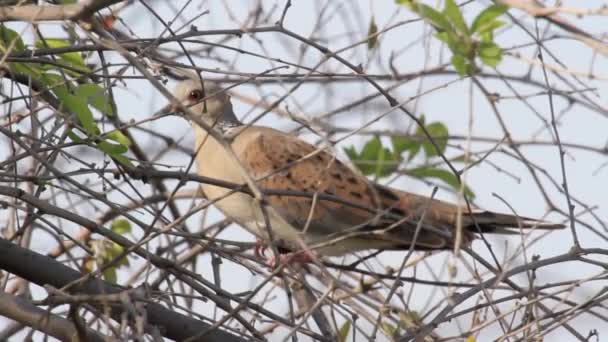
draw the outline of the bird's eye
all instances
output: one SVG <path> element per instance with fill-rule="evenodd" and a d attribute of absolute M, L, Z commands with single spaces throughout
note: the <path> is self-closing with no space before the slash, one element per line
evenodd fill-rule
<path fill-rule="evenodd" d="M 189 100 L 194 101 L 198 101 L 202 99 L 203 97 L 202 91 L 198 89 L 191 91 L 188 96 Z"/>

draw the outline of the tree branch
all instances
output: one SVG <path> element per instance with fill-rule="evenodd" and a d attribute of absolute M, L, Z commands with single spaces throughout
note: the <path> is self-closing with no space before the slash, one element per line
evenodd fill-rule
<path fill-rule="evenodd" d="M 125 0 L 93 0 L 91 1 L 74 4 L 69 4 L 53 6 L 45 5 L 30 5 L 18 6 L 0 7 L 0 22 L 9 21 L 24 21 L 29 22 L 50 21 L 73 20 L 77 20 L 89 17 L 97 11 Z"/>
<path fill-rule="evenodd" d="M 36 306 L 26 299 L 1 292 L 0 295 L 0 315 L 1 315 L 29 326 L 44 333 L 63 341 L 78 341 L 78 331 L 74 323 L 60 316 L 48 312 Z M 87 340 L 94 342 L 113 341 L 109 336 L 102 336 L 93 330 L 87 329 Z"/>
<path fill-rule="evenodd" d="M 53 259 L 18 246 L 4 239 L 0 239 L 0 268 L 5 270 L 40 286 L 49 285 L 57 288 L 61 288 L 68 284 L 78 281 L 83 275 Z M 209 328 L 210 324 L 203 322 L 170 310 L 156 303 L 146 303 L 146 315 L 149 325 L 157 327 L 165 337 L 175 340 L 183 340 Z M 110 294 L 122 292 L 124 288 L 117 286 L 95 278 L 89 279 L 70 288 L 70 292 L 84 294 Z M 219 329 L 215 329 L 206 335 L 206 341 L 216 341 L 241 342 L 245 340 L 237 336 Z M 117 321 L 121 321 L 124 309 L 120 304 L 110 305 L 112 318 Z M 1 307 L 0 302 L 0 314 L 4 314 Z"/>

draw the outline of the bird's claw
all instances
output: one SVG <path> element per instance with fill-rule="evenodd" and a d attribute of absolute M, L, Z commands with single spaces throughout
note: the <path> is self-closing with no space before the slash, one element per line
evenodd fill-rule
<path fill-rule="evenodd" d="M 265 251 L 266 251 L 268 247 L 259 240 L 258 240 L 254 248 L 254 255 L 258 258 L 265 258 Z"/>
<path fill-rule="evenodd" d="M 317 257 L 314 253 L 309 250 L 300 250 L 300 251 L 281 254 L 277 256 L 273 256 L 267 259 L 266 264 L 269 268 L 274 270 L 282 265 L 303 264 L 310 263 L 314 261 Z"/>
<path fill-rule="evenodd" d="M 269 246 L 262 240 L 257 238 L 253 253 L 257 258 L 266 260 L 265 264 L 271 269 L 275 269 L 282 265 L 301 264 L 309 263 L 315 260 L 317 257 L 312 251 L 308 250 L 302 250 L 295 252 L 285 253 L 271 256 L 267 257 L 266 252 Z"/>

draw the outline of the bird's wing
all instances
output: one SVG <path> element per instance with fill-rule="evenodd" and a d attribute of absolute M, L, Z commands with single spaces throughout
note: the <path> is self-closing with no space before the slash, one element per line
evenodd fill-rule
<path fill-rule="evenodd" d="M 290 224 L 295 228 L 317 236 L 324 236 L 330 239 L 348 237 L 371 239 L 369 248 L 374 248 L 379 245 L 406 247 L 410 245 L 416 228 L 417 208 L 411 207 L 407 192 L 399 192 L 371 183 L 365 177 L 358 174 L 328 153 L 313 146 L 293 136 L 271 129 L 261 129 L 255 134 L 250 133 L 251 138 L 238 152 L 238 157 L 261 189 L 270 189 L 266 201 Z M 449 233 L 441 235 L 447 231 L 440 221 L 430 219 L 419 232 L 416 241 L 416 248 L 427 249 L 447 248 L 451 237 Z M 434 205 L 444 203 L 431 201 L 430 211 L 435 211 Z M 430 215 L 437 218 L 442 218 L 441 213 Z"/>
<path fill-rule="evenodd" d="M 461 243 L 467 246 L 474 238 L 476 233 L 517 233 L 519 228 L 559 229 L 565 226 L 520 216 L 497 213 L 473 208 L 469 209 L 446 202 L 376 184 L 352 170 L 330 154 L 286 133 L 263 127 L 255 127 L 238 153 L 239 158 L 261 189 L 267 190 L 267 202 L 294 228 L 331 241 L 358 240 L 356 249 L 390 248 L 405 249 L 414 244 L 415 249 L 452 249 L 455 238 L 454 232 L 460 212 L 463 230 Z M 347 246 L 342 246 L 347 251 L 354 249 Z M 417 227 L 424 214 L 423 219 L 416 234 Z"/>

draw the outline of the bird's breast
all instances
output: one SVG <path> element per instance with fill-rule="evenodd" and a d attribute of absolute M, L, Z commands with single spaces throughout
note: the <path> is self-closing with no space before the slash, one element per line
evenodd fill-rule
<path fill-rule="evenodd" d="M 265 222 L 269 222 L 274 234 L 273 238 L 293 241 L 299 239 L 299 232 L 295 231 L 287 222 L 270 207 L 263 211 L 257 201 L 250 195 L 225 187 L 205 183 L 201 186 L 207 198 L 228 217 L 232 219 L 256 235 L 268 238 L 268 232 Z M 201 129 L 197 127 L 197 137 L 195 146 L 197 167 L 199 175 L 213 179 L 238 184 L 247 184 L 241 172 L 241 165 L 227 152 L 223 146 Z M 237 139 L 231 146 L 237 157 L 241 152 L 242 146 L 241 141 Z"/>

